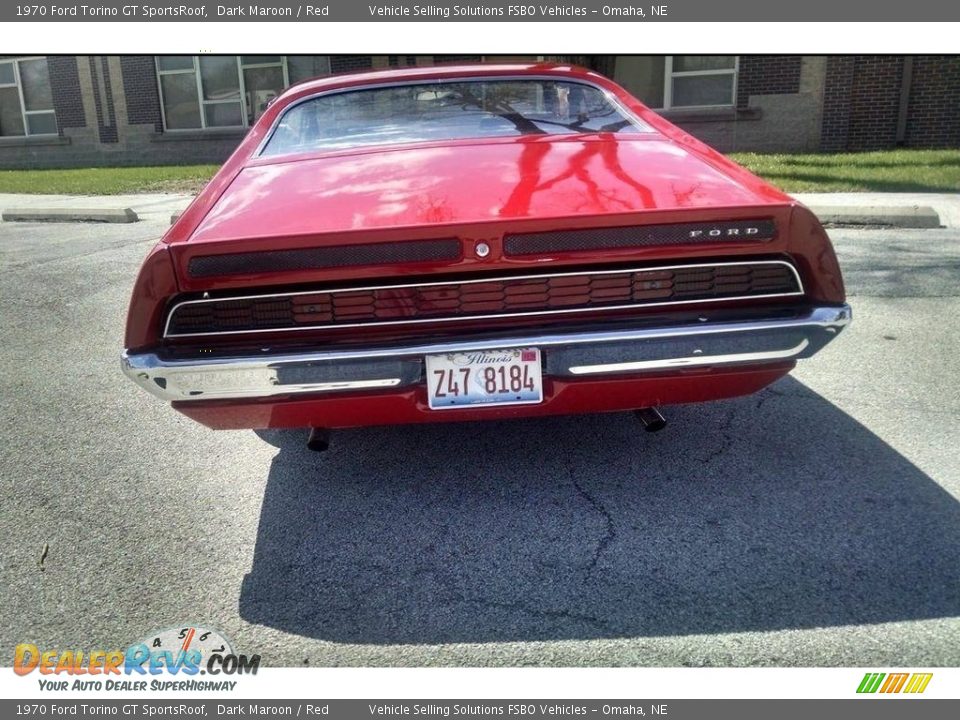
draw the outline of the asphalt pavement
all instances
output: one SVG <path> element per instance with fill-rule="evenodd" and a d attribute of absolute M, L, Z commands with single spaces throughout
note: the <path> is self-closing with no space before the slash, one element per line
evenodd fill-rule
<path fill-rule="evenodd" d="M 832 230 L 854 310 L 854 323 L 827 349 L 765 392 L 739 400 L 666 408 L 667 430 L 646 435 L 630 414 L 356 430 L 337 433 L 327 454 L 310 454 L 297 434 L 210 431 L 184 418 L 122 377 L 119 365 L 126 302 L 140 261 L 170 220 L 162 203 L 133 225 L 0 223 L 1 534 L 0 649 L 29 641 L 48 648 L 123 648 L 154 630 L 190 622 L 220 629 L 242 653 L 262 653 L 264 665 L 749 665 L 958 666 L 960 654 L 960 230 Z"/>

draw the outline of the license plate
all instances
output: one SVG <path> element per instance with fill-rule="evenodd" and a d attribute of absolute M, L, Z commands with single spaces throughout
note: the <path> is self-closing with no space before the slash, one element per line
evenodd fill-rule
<path fill-rule="evenodd" d="M 430 409 L 442 409 L 462 406 L 487 405 L 533 404 L 543 402 L 540 350 L 536 348 L 492 350 L 450 354 L 426 355 L 428 401 Z"/>

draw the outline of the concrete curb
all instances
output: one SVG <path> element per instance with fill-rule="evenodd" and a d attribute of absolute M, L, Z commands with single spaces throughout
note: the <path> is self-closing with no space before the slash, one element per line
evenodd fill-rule
<path fill-rule="evenodd" d="M 79 222 L 102 223 L 131 223 L 138 222 L 139 217 L 131 208 L 105 208 L 91 209 L 69 208 L 21 208 L 19 209 L 7 209 L 2 212 L 2 220 L 9 222 Z"/>
<path fill-rule="evenodd" d="M 940 228 L 940 217 L 932 207 L 920 206 L 880 206 L 872 207 L 850 206 L 811 206 L 810 209 L 823 224 L 853 226 L 877 226 L 918 229 Z"/>

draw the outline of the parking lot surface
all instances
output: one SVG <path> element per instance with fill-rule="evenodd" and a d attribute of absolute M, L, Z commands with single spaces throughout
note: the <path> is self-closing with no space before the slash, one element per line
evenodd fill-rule
<path fill-rule="evenodd" d="M 855 322 L 834 343 L 787 378 L 757 396 L 703 405 L 665 408 L 667 430 L 646 435 L 629 413 L 510 422 L 363 429 L 337 433 L 327 454 L 310 454 L 297 434 L 210 431 L 189 421 L 125 379 L 118 368 L 126 303 L 139 263 L 170 217 L 161 213 L 129 226 L 0 223 L 0 324 L 2 536 L 0 649 L 25 641 L 52 648 L 123 648 L 157 629 L 193 622 L 220 629 L 242 653 L 262 653 L 264 665 L 802 665 L 929 666 L 960 664 L 960 234 L 956 229 L 913 231 L 831 230 L 846 277 Z"/>

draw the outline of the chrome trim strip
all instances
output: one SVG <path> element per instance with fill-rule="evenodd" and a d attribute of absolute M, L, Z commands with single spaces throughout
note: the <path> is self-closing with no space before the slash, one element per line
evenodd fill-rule
<path fill-rule="evenodd" d="M 299 153 L 287 153 L 267 156 L 261 155 L 264 149 L 287 114 L 297 106 L 324 96 L 408 86 L 433 85 L 443 83 L 490 82 L 543 81 L 582 85 L 598 91 L 629 120 L 633 122 L 641 135 L 660 135 L 658 131 L 623 105 L 617 97 L 607 89 L 593 82 L 579 78 L 573 79 L 547 73 L 525 74 L 492 74 L 483 76 L 463 76 L 453 75 L 449 77 L 363 84 L 318 91 L 291 102 L 275 120 L 249 159 L 274 158 L 280 160 L 294 156 Z M 363 145 L 332 149 L 331 153 L 352 151 L 360 149 L 391 148 L 420 143 L 389 143 L 381 145 Z M 464 140 L 484 140 L 510 136 L 497 136 L 491 137 L 478 136 L 452 139 L 446 142 L 458 142 Z M 576 137 L 577 133 L 546 134 L 547 137 Z M 426 142 L 444 142 L 442 141 L 422 141 Z"/>
<path fill-rule="evenodd" d="M 631 372 L 647 370 L 663 370 L 678 367 L 690 367 L 708 365 L 772 361 L 799 356 L 810 344 L 809 340 L 803 339 L 796 346 L 782 350 L 707 356 L 701 355 L 690 357 L 671 358 L 666 360 L 651 360 L 568 367 L 568 373 L 575 375 L 584 375 Z"/>
<path fill-rule="evenodd" d="M 430 323 L 460 322 L 499 318 L 523 317 L 653 307 L 797 296 L 804 294 L 804 287 L 798 271 L 791 263 L 780 260 L 752 261 L 670 265 L 612 270 L 586 271 L 508 276 L 493 276 L 483 279 L 369 286 L 350 288 L 322 289 L 287 293 L 277 293 L 180 301 L 170 309 L 164 328 L 164 337 L 197 337 L 301 331 Z M 465 316 L 393 320 L 356 323 L 342 323 L 276 328 L 237 330 L 195 333 L 170 333 L 170 323 L 175 313 L 183 306 L 228 301 L 294 297 L 304 295 L 328 294 L 410 288 L 477 284 L 504 281 L 592 275 L 622 274 L 668 270 L 741 266 L 760 266 L 764 265 L 781 265 L 790 269 L 799 288 L 798 292 L 728 297 L 708 299 L 681 300 L 650 303 L 637 302 L 627 304 L 596 307 L 469 315 Z"/>
<path fill-rule="evenodd" d="M 252 370 L 247 372 L 247 385 L 233 388 L 221 387 L 210 390 L 200 390 L 203 378 L 194 378 L 189 392 L 182 397 L 170 398 L 180 400 L 199 399 L 199 395 L 204 399 L 235 399 L 253 397 L 268 397 L 280 395 L 344 391 L 396 387 L 401 386 L 401 378 L 388 378 L 373 380 L 363 380 L 290 384 L 279 383 L 274 372 L 265 369 L 255 378 Z M 255 395 L 250 394 L 253 387 L 258 388 Z"/>
<path fill-rule="evenodd" d="M 809 357 L 829 342 L 851 321 L 852 314 L 849 305 L 812 307 L 792 318 L 704 323 L 667 327 L 633 327 L 573 333 L 532 334 L 387 347 L 269 354 L 222 358 L 166 359 L 154 353 L 122 354 L 123 372 L 143 388 L 165 400 L 178 401 L 264 397 L 380 387 L 405 387 L 420 384 L 425 355 L 527 347 L 547 348 L 544 373 L 559 376 L 583 372 L 584 363 L 567 362 L 590 350 L 621 353 L 622 361 L 604 363 L 616 368 L 600 372 L 664 371 L 689 365 L 725 365 Z M 731 337 L 753 347 L 748 353 L 729 353 Z M 684 349 L 684 341 L 696 340 L 694 350 Z"/>

